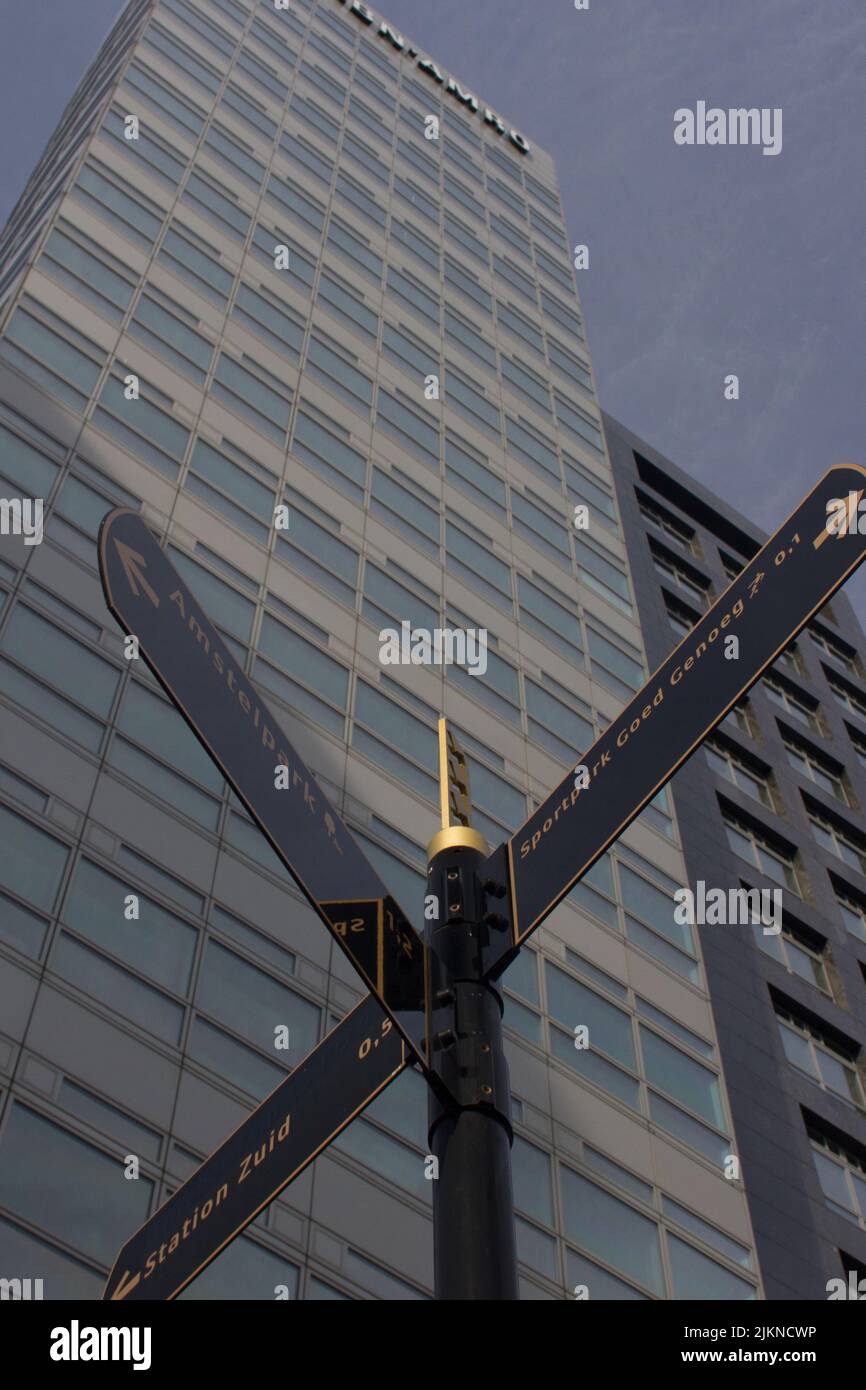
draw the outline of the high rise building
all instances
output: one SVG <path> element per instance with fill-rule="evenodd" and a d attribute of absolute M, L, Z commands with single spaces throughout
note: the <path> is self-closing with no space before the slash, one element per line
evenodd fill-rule
<path fill-rule="evenodd" d="M 358 981 L 141 661 L 128 660 L 97 580 L 95 540 L 101 518 L 118 503 L 140 509 L 399 899 L 420 923 L 427 843 L 437 827 L 435 718 L 445 711 L 469 754 L 477 824 L 493 846 L 519 824 L 646 678 L 644 649 L 552 161 L 505 118 L 360 3 L 232 0 L 134 0 L 83 82 L 8 224 L 0 289 L 0 489 L 7 501 L 44 501 L 44 535 L 3 535 L 0 565 L 0 1249 L 4 1274 L 44 1279 L 45 1297 L 98 1297 L 118 1246 L 363 993 Z M 763 1295 L 698 933 L 673 921 L 673 893 L 686 880 L 675 815 L 664 791 L 548 919 L 505 977 L 522 1297 L 670 1298 L 747 1299 Z M 424 1081 L 408 1071 L 181 1296 L 336 1298 L 423 1298 L 431 1294 L 432 1248 Z M 385 665 L 381 633 L 402 625 L 486 631 L 486 664 Z M 290 1052 L 273 1046 L 280 1027 L 290 1028 Z"/>
<path fill-rule="evenodd" d="M 833 597 L 671 783 L 689 883 L 728 892 L 754 889 L 782 895 L 768 924 L 711 922 L 698 929 L 767 1299 L 826 1299 L 827 1282 L 852 1270 L 866 1275 L 866 782 L 866 641 L 843 592 Z M 606 415 L 605 430 L 650 666 L 659 665 L 767 539 L 753 524 Z"/>

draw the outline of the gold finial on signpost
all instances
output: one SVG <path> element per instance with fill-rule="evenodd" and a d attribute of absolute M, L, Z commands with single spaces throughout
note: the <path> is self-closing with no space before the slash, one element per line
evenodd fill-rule
<path fill-rule="evenodd" d="M 446 720 L 443 716 L 438 723 L 441 828 L 428 846 L 428 861 L 443 849 L 454 846 L 464 846 L 477 850 L 486 855 L 488 851 L 484 837 L 469 825 L 472 813 L 468 761 Z"/>

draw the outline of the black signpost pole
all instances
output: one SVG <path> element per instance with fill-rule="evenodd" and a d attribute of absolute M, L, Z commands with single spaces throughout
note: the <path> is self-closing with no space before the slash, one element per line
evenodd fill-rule
<path fill-rule="evenodd" d="M 429 1102 L 430 1150 L 438 1165 L 433 1188 L 435 1286 L 437 1300 L 518 1300 L 511 1166 L 510 1091 L 502 1038 L 502 1000 L 496 989 L 483 980 L 483 948 L 489 931 L 498 929 L 485 908 L 491 893 L 478 874 L 486 854 L 483 838 L 469 827 L 453 826 L 436 835 L 429 848 L 428 893 L 438 902 L 438 914 L 430 934 L 432 1045 L 431 1065 L 444 1079 L 454 1100 L 444 1104 L 431 1089 Z"/>

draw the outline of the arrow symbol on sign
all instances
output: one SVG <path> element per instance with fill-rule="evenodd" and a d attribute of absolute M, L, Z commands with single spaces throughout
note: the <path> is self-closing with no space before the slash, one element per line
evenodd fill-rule
<path fill-rule="evenodd" d="M 124 1299 L 131 1290 L 135 1288 L 140 1281 L 141 1277 L 140 1271 L 136 1272 L 133 1278 L 127 1282 L 129 1270 L 125 1270 L 114 1292 L 111 1297 L 112 1301 Z"/>
<path fill-rule="evenodd" d="M 115 545 L 129 584 L 134 596 L 138 597 L 140 593 L 139 584 L 144 591 L 153 605 L 158 608 L 161 600 L 143 574 L 146 564 L 143 556 L 124 543 L 115 538 Z"/>

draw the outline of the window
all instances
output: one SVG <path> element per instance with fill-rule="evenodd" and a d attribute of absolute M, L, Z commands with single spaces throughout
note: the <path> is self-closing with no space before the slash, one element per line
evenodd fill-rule
<path fill-rule="evenodd" d="M 407 250 L 419 260 L 438 273 L 439 269 L 440 255 L 437 245 L 409 223 L 400 221 L 396 216 L 392 215 L 390 230 L 392 240 L 399 243 L 401 247 Z"/>
<path fill-rule="evenodd" d="M 510 416 L 506 416 L 506 433 L 508 446 L 534 471 L 558 489 L 560 485 L 560 472 L 558 456 L 553 441 L 536 429 L 522 416 L 515 420 Z"/>
<path fill-rule="evenodd" d="M 81 170 L 71 191 L 76 203 L 80 203 L 102 221 L 106 222 L 128 240 L 145 249 L 154 244 L 165 216 L 164 210 L 139 193 L 135 193 L 125 180 L 91 157 Z"/>
<path fill-rule="evenodd" d="M 784 649 L 774 663 L 774 667 L 794 677 L 801 677 L 805 674 L 796 641 Z"/>
<path fill-rule="evenodd" d="M 807 630 L 812 641 L 817 646 L 829 656 L 844 666 L 852 676 L 860 678 L 862 674 L 856 649 L 844 642 L 818 623 L 814 622 L 808 625 Z"/>
<path fill-rule="evenodd" d="M 848 1041 L 844 1045 L 837 1036 L 831 1039 L 817 1021 L 791 1007 L 780 997 L 774 997 L 773 1003 L 779 1026 L 783 1048 L 788 1061 L 807 1074 L 823 1088 L 831 1091 L 859 1107 L 864 1109 L 864 1091 L 857 1064 L 858 1046 Z"/>
<path fill-rule="evenodd" d="M 446 429 L 445 452 L 445 479 L 485 509 L 491 511 L 502 524 L 506 524 L 506 488 L 504 480 L 490 469 L 486 457 L 450 429 Z"/>
<path fill-rule="evenodd" d="M 655 570 L 664 581 L 671 581 L 693 602 L 697 602 L 703 608 L 707 607 L 710 590 L 710 583 L 696 572 L 680 563 L 673 554 L 651 540 L 650 544 Z"/>
<path fill-rule="evenodd" d="M 820 989 L 831 998 L 834 998 L 826 965 L 828 954 L 827 942 L 793 922 L 787 914 L 783 917 L 781 934 L 765 933 L 763 926 L 757 926 L 755 930 L 756 942 L 761 949 L 780 963 L 789 971 Z"/>
<path fill-rule="evenodd" d="M 753 764 L 733 746 L 716 737 L 706 742 L 704 748 L 707 761 L 713 771 L 735 785 L 742 791 L 760 801 L 771 809 L 775 809 L 773 796 L 770 787 L 770 774 L 768 769 Z"/>
<path fill-rule="evenodd" d="M 192 284 L 197 292 L 225 307 L 234 282 L 234 273 L 225 268 L 218 259 L 204 249 L 195 234 L 181 224 L 173 222 L 169 227 L 158 255 L 157 260 L 166 263 L 175 274 Z"/>
<path fill-rule="evenodd" d="M 335 595 L 348 607 L 354 609 L 355 588 L 357 584 L 358 553 L 339 539 L 339 523 L 317 507 L 288 488 L 285 495 L 292 500 L 290 532 L 278 534 L 276 555 L 286 563 L 310 577 L 315 582 Z"/>
<path fill-rule="evenodd" d="M 842 918 L 848 931 L 862 942 L 866 943 L 866 898 L 862 898 L 855 890 L 849 888 L 831 874 L 831 879 Z"/>
<path fill-rule="evenodd" d="M 204 384 L 215 348 L 198 330 L 200 323 L 156 287 L 147 282 L 140 297 L 127 330 L 131 336 L 146 344 L 159 356 L 173 365 L 184 375 L 200 385 Z"/>
<path fill-rule="evenodd" d="M 211 179 L 193 170 L 189 176 L 181 201 L 189 204 L 221 233 L 234 241 L 244 242 L 248 233 L 251 219 L 241 208 L 237 199 L 223 190 Z"/>
<path fill-rule="evenodd" d="M 211 395 L 225 404 L 236 414 L 242 416 L 276 443 L 282 445 L 288 428 L 292 399 L 292 391 L 246 353 L 238 360 L 223 350 L 218 361 L 211 387 Z"/>
<path fill-rule="evenodd" d="M 117 438 L 128 449 L 171 478 L 177 477 L 179 466 L 189 440 L 189 431 L 156 403 L 157 399 L 171 408 L 175 404 L 141 377 L 139 400 L 126 400 L 124 385 L 120 378 L 110 375 L 104 385 L 93 418 L 93 423 Z"/>
<path fill-rule="evenodd" d="M 488 399 L 483 387 L 474 384 L 461 372 L 446 360 L 445 396 L 446 404 L 470 421 L 476 428 L 499 444 L 501 440 L 501 417 L 498 405 L 494 404 Z"/>
<path fill-rule="evenodd" d="M 118 720 L 118 734 L 113 738 L 108 757 L 109 764 L 133 782 L 136 792 L 143 788 L 212 832 L 216 831 L 220 818 L 223 784 L 221 776 L 206 757 L 177 712 L 156 695 L 134 683 L 129 688 Z"/>
<path fill-rule="evenodd" d="M 620 1069 L 624 1067 L 635 1073 L 637 1068 L 631 1016 L 551 963 L 546 961 L 545 968 L 548 1013 L 565 1031 L 551 1026 L 551 1048 L 557 1057 L 589 1080 L 615 1095 L 632 1109 L 640 1111 L 640 1086 L 638 1080 Z M 588 1029 L 588 1046 L 577 1048 L 576 1028 Z"/>
<path fill-rule="evenodd" d="M 383 261 L 372 249 L 370 243 L 357 231 L 342 222 L 336 215 L 332 214 L 329 226 L 327 242 L 328 247 L 332 247 L 338 255 L 351 263 L 354 269 L 368 276 L 378 286 L 382 276 Z"/>
<path fill-rule="evenodd" d="M 507 388 L 519 396 L 528 404 L 547 416 L 550 412 L 550 397 L 546 380 L 522 361 L 513 359 L 503 353 L 501 359 L 503 380 Z"/>
<path fill-rule="evenodd" d="M 539 355 L 543 355 L 544 349 L 544 339 L 538 326 L 523 313 L 510 304 L 506 305 L 497 301 L 496 310 L 498 325 L 520 339 L 523 344 L 532 347 Z"/>
<path fill-rule="evenodd" d="M 238 54 L 234 75 L 241 84 L 246 77 L 265 91 L 281 105 L 285 97 L 286 88 L 285 83 L 277 70 L 252 53 L 247 47 L 243 47 Z"/>
<path fill-rule="evenodd" d="M 328 74 L 317 64 L 303 62 L 300 67 L 300 71 L 304 78 L 317 88 L 316 89 L 334 103 L 342 111 L 344 96 L 344 88 Z"/>
<path fill-rule="evenodd" d="M 788 761 L 796 771 L 844 804 L 850 804 L 842 769 L 808 744 L 780 727 Z"/>
<path fill-rule="evenodd" d="M 37 713 L 53 727 L 95 752 L 99 748 L 104 732 L 102 721 L 110 717 L 121 673 L 115 667 L 59 626 L 19 601 L 7 622 L 0 648 L 5 659 L 0 677 L 0 687 L 7 696 L 33 713 Z"/>
<path fill-rule="evenodd" d="M 277 129 L 275 122 L 268 116 L 262 104 L 247 95 L 235 84 L 230 82 L 225 90 L 219 110 L 221 114 L 224 106 L 228 113 L 250 126 L 260 135 L 264 135 L 269 142 L 274 140 Z M 298 105 L 297 97 L 292 108 L 294 112 Z"/>
<path fill-rule="evenodd" d="M 289 109 L 291 115 L 295 116 L 309 126 L 322 140 L 327 141 L 336 146 L 339 138 L 340 126 L 316 103 L 297 89 L 292 98 Z"/>
<path fill-rule="evenodd" d="M 135 178 L 145 171 L 145 177 L 156 178 L 158 183 L 166 183 L 175 189 L 183 176 L 186 166 L 186 157 L 145 125 L 139 133 L 138 141 L 124 139 L 125 112 L 114 106 L 108 113 L 100 132 L 106 138 L 114 153 L 129 161 L 126 165 L 126 172 L 131 171 L 131 165 L 136 164 Z"/>
<path fill-rule="evenodd" d="M 280 229 L 270 230 L 264 223 L 258 223 L 255 229 L 250 246 L 250 253 L 267 266 L 269 273 L 274 272 L 277 249 L 284 247 L 289 251 L 289 265 L 285 270 L 280 270 L 280 275 L 286 277 L 288 283 L 295 292 L 306 297 L 310 295 L 315 274 L 315 263 L 306 256 L 292 238 Z"/>
<path fill-rule="evenodd" d="M 554 389 L 557 419 L 560 429 L 565 431 L 578 438 L 603 458 L 604 444 L 599 423 L 596 418 L 576 404 L 565 398 L 558 389 Z"/>
<path fill-rule="evenodd" d="M 262 284 L 256 289 L 242 281 L 239 286 L 231 316 L 263 341 L 271 349 L 294 363 L 298 362 L 304 337 L 305 325 L 304 319 L 287 304 L 281 301 Z"/>
<path fill-rule="evenodd" d="M 465 225 L 462 221 L 446 210 L 444 218 L 444 224 L 446 236 L 459 245 L 462 251 L 481 263 L 486 270 L 490 267 L 486 244 L 476 236 L 473 230 Z"/>
<path fill-rule="evenodd" d="M 571 549 L 569 543 L 569 534 L 563 524 L 562 514 L 557 514 L 534 492 L 518 492 L 516 484 L 512 484 L 512 523 L 514 532 L 544 552 L 547 557 L 565 570 L 571 570 Z"/>
<path fill-rule="evenodd" d="M 734 853 L 752 864 L 773 881 L 799 894 L 800 890 L 794 850 L 785 846 L 779 841 L 771 840 L 769 833 L 763 833 L 737 817 L 733 811 L 728 812 L 723 805 L 722 812 L 729 844 Z"/>
<path fill-rule="evenodd" d="M 134 286 L 125 267 L 105 250 L 61 217 L 46 242 L 39 264 L 45 273 L 93 305 L 104 315 L 116 321 L 121 320 L 134 294 Z"/>
<path fill-rule="evenodd" d="M 861 874 L 866 874 L 866 844 L 860 838 L 855 830 L 821 815 L 817 804 L 806 801 L 806 809 L 812 828 L 812 833 L 819 844 Z"/>
<path fill-rule="evenodd" d="M 413 544 L 436 558 L 438 564 L 440 541 L 440 504 L 438 499 L 396 467 L 389 473 L 374 465 L 370 508 L 379 517 L 392 529 L 399 531 Z"/>
<path fill-rule="evenodd" d="M 542 287 L 541 292 L 541 300 L 543 312 L 564 328 L 579 341 L 584 341 L 584 336 L 581 319 L 577 314 L 569 309 Z"/>
<path fill-rule="evenodd" d="M 446 252 L 444 256 L 444 280 L 452 288 L 456 289 L 488 313 L 492 313 L 492 299 L 487 290 L 483 287 L 475 274 L 462 266 Z"/>
<path fill-rule="evenodd" d="M 657 1224 L 594 1183 L 559 1164 L 565 1237 L 583 1250 L 610 1265 L 653 1293 L 664 1295 L 664 1282 Z"/>
<path fill-rule="evenodd" d="M 620 893 L 625 913 L 626 933 L 632 942 L 677 973 L 696 984 L 700 975 L 696 959 L 692 929 L 688 923 L 680 923 L 675 920 L 673 899 L 643 876 L 620 863 L 619 868 Z"/>
<path fill-rule="evenodd" d="M 438 626 L 439 609 L 427 603 L 415 592 L 375 565 L 368 559 L 365 566 L 363 616 L 377 628 L 398 626 L 406 620 L 414 627 L 425 627 L 431 631 Z"/>
<path fill-rule="evenodd" d="M 260 655 L 254 662 L 254 677 L 291 707 L 297 709 L 341 738 L 348 693 L 348 671 L 341 663 L 276 619 L 269 613 L 264 613 L 258 650 Z"/>
<path fill-rule="evenodd" d="M 437 751 L 436 737 L 430 729 L 407 710 L 363 680 L 357 682 L 352 745 L 375 765 L 411 786 L 426 800 L 435 804 L 437 800 L 436 782 L 429 772 L 436 765 Z"/>
<path fill-rule="evenodd" d="M 255 476 L 202 438 L 197 438 L 190 458 L 189 471 L 185 484 L 186 490 L 200 497 L 263 545 L 267 546 L 274 513 L 276 478 L 272 479 L 262 470 Z M 269 478 L 270 486 L 266 485 L 262 478 Z"/>
<path fill-rule="evenodd" d="M 308 346 L 306 367 L 307 373 L 319 380 L 354 410 L 369 418 L 373 392 L 373 382 L 357 366 L 359 359 L 339 348 L 335 341 L 320 330 L 312 335 Z"/>
<path fill-rule="evenodd" d="M 590 507 L 591 512 L 606 528 L 615 532 L 619 530 L 616 509 L 611 489 L 599 478 L 584 466 L 570 459 L 568 455 L 564 455 L 565 477 L 568 491 Z"/>
<path fill-rule="evenodd" d="M 186 995 L 190 985 L 193 961 L 198 941 L 199 932 L 175 914 L 139 892 L 140 920 L 126 920 L 118 909 L 129 889 L 127 884 L 84 857 L 77 866 L 62 915 L 63 922 L 97 949 L 110 955 L 143 976 L 179 995 Z"/>
<path fill-rule="evenodd" d="M 425 217 L 438 228 L 439 218 L 439 208 L 437 202 L 411 180 L 402 178 L 399 174 L 395 174 L 393 187 L 395 195 L 401 198 L 417 213 Z"/>
<path fill-rule="evenodd" d="M 832 1136 L 813 1124 L 807 1126 L 819 1182 L 828 1205 L 841 1215 L 866 1230 L 866 1151 L 861 1151 L 854 1141 Z"/>
<path fill-rule="evenodd" d="M 384 229 L 386 220 L 384 209 L 380 204 L 380 195 L 369 192 L 356 180 L 341 169 L 337 174 L 336 187 L 336 194 L 380 229 Z"/>
<path fill-rule="evenodd" d="M 469 585 L 478 590 L 499 607 L 511 613 L 512 603 L 511 569 L 509 565 L 497 557 L 488 538 L 479 539 L 449 520 L 446 523 L 446 567 Z"/>
<path fill-rule="evenodd" d="M 21 301 L 27 308 L 19 306 L 6 326 L 0 352 L 4 359 L 80 414 L 85 410 L 90 396 L 101 374 L 106 355 L 100 347 L 28 295 Z"/>
<path fill-rule="evenodd" d="M 380 384 L 377 397 L 376 426 L 397 440 L 399 444 L 426 465 L 439 473 L 440 429 L 435 416 L 429 415 L 425 418 L 415 407 L 415 400 L 398 389 L 395 394 L 387 390 Z"/>
<path fill-rule="evenodd" d="M 0 802 L 0 879 L 5 890 L 32 905 L 48 912 L 54 908 L 70 852 L 67 846 Z M 4 914 L 11 900 L 5 896 L 2 900 Z M 27 921 L 36 921 L 26 914 Z"/>
<path fill-rule="evenodd" d="M 143 1173 L 137 1182 L 116 1182 L 119 1157 L 101 1150 L 18 1102 L 13 1105 L 3 1137 L 0 1171 L 0 1203 L 107 1268 L 127 1234 L 146 1220 L 154 1188 L 154 1181 Z M 64 1173 L 64 1183 L 56 1183 L 56 1173 Z"/>
<path fill-rule="evenodd" d="M 866 721 L 866 696 L 858 689 L 822 665 L 829 687 L 839 703 L 848 710 Z"/>
<path fill-rule="evenodd" d="M 592 379 L 588 366 L 580 359 L 567 350 L 548 334 L 548 352 L 551 365 L 590 395 L 594 395 Z"/>
<path fill-rule="evenodd" d="M 720 1129 L 724 1129 L 724 1116 L 718 1075 L 702 1064 L 692 1059 L 641 1023 L 639 1028 L 645 1075 L 650 1083 L 694 1112 L 710 1125 Z"/>
<path fill-rule="evenodd" d="M 526 677 L 525 683 L 528 737 L 545 748 L 564 763 L 573 762 L 580 751 L 591 744 L 594 732 L 588 707 L 583 706 L 579 711 Z"/>
<path fill-rule="evenodd" d="M 218 90 L 222 80 L 220 71 L 198 55 L 194 49 L 173 36 L 171 32 L 153 20 L 144 32 L 140 44 L 153 48 L 182 74 L 184 82 L 192 78 L 212 94 Z"/>
<path fill-rule="evenodd" d="M 645 675 L 643 662 L 638 651 L 626 643 L 624 639 L 603 626 L 596 618 L 594 624 L 587 623 L 587 634 L 593 678 L 613 690 L 625 700 L 640 688 Z"/>
<path fill-rule="evenodd" d="M 635 489 L 641 515 L 656 532 L 672 539 L 687 553 L 692 554 L 695 549 L 695 531 L 658 504 L 639 489 Z"/>
<path fill-rule="evenodd" d="M 575 540 L 579 579 L 623 613 L 630 615 L 633 611 L 629 596 L 629 582 L 622 563 L 588 538 L 585 532 L 576 532 Z"/>
<path fill-rule="evenodd" d="M 811 702 L 807 696 L 795 690 L 795 688 L 777 678 L 765 677 L 760 684 L 768 698 L 790 715 L 806 725 L 815 732 L 821 734 L 822 730 L 817 712 L 817 702 Z"/>
<path fill-rule="evenodd" d="M 127 70 L 123 83 L 169 124 L 180 130 L 185 136 L 198 140 L 206 120 L 206 112 L 187 96 L 183 98 L 177 94 L 177 84 L 171 85 L 135 58 Z"/>
<path fill-rule="evenodd" d="M 204 149 L 216 160 L 227 167 L 235 177 L 239 177 L 253 189 L 258 190 L 265 178 L 266 166 L 255 156 L 251 147 L 214 119 L 204 142 Z"/>
<path fill-rule="evenodd" d="M 578 666 L 584 666 L 583 647 L 579 617 L 575 607 L 566 595 L 540 576 L 534 575 L 535 583 L 522 574 L 517 574 L 517 580 L 520 614 L 523 625 L 565 656 L 567 660 Z"/>
<path fill-rule="evenodd" d="M 866 738 L 853 727 L 846 723 L 846 729 L 848 736 L 857 758 L 861 765 L 866 766 Z"/>
<path fill-rule="evenodd" d="M 313 403 L 302 399 L 295 422 L 295 433 L 292 437 L 292 448 L 298 457 L 319 473 L 329 482 L 359 502 L 363 497 L 367 479 L 367 458 L 349 443 L 352 435 L 334 420 L 324 416 Z"/>
<path fill-rule="evenodd" d="M 284 209 L 306 228 L 310 228 L 320 236 L 324 225 L 325 208 L 312 198 L 301 192 L 298 186 L 291 180 L 272 174 L 267 187 L 266 197 Z"/>
<path fill-rule="evenodd" d="M 353 291 L 333 273 L 323 270 L 320 276 L 318 291 L 318 300 L 322 301 L 329 311 L 341 320 L 349 329 L 371 343 L 375 342 L 378 329 L 378 315 L 369 308 L 363 298 Z"/>
<path fill-rule="evenodd" d="M 516 726 L 520 726 L 519 691 L 519 682 L 517 669 L 488 648 L 487 657 L 487 672 L 483 675 L 469 675 L 462 666 L 452 665 L 446 667 L 446 679 L 459 686 L 464 692 L 490 708 L 503 719 Z M 451 626 L 473 626 L 463 621 L 456 621 L 449 613 L 448 620 Z"/>
<path fill-rule="evenodd" d="M 195 1001 L 199 1010 L 273 1059 L 274 1053 L 274 1019 L 289 1027 L 290 1049 L 283 1057 L 287 1064 L 296 1066 L 319 1041 L 321 1009 L 300 994 L 211 938 L 207 944 L 198 982 Z"/>
<path fill-rule="evenodd" d="M 439 320 L 439 299 L 406 270 L 400 270 L 391 265 L 388 272 L 387 289 L 410 309 L 421 317 L 430 320 L 434 327 L 438 332 Z"/>
<path fill-rule="evenodd" d="M 444 313 L 444 332 L 447 340 L 472 356 L 493 375 L 496 371 L 496 352 L 487 340 L 472 323 L 456 312 L 447 302 Z"/>

